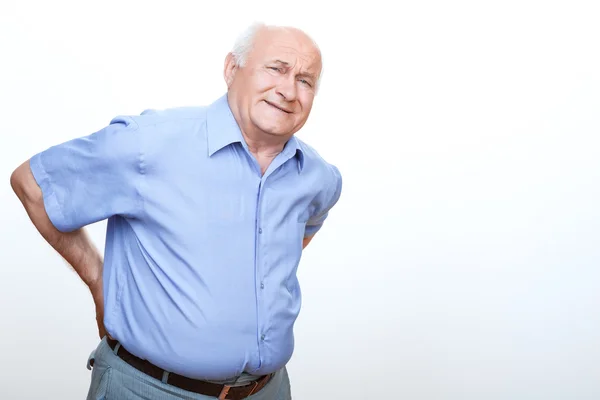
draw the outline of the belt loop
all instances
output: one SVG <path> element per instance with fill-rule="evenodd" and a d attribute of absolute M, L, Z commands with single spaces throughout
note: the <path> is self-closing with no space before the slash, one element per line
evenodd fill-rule
<path fill-rule="evenodd" d="M 121 346 L 121 343 L 119 342 L 117 342 L 114 349 L 113 348 L 113 353 L 116 355 L 118 355 L 118 351 Z"/>
<path fill-rule="evenodd" d="M 163 370 L 162 382 L 166 384 L 168 380 L 169 374 L 169 372 L 165 370 L 164 372 Z"/>
<path fill-rule="evenodd" d="M 250 392 L 248 393 L 248 397 L 252 395 L 255 391 L 259 384 L 262 379 L 258 381 L 256 381 L 252 384 L 254 385 Z"/>
<path fill-rule="evenodd" d="M 229 391 L 231 388 L 231 386 L 225 385 L 224 384 L 222 391 L 221 390 L 219 397 L 218 395 L 218 400 L 225 400 Z"/>

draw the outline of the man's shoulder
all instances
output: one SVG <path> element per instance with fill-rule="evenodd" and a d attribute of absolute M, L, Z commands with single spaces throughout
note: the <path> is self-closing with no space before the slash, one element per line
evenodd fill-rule
<path fill-rule="evenodd" d="M 184 106 L 161 109 L 145 109 L 139 114 L 132 114 L 120 115 L 112 119 L 111 124 L 118 123 L 125 126 L 132 131 L 137 131 L 135 148 L 140 149 L 149 157 L 156 157 L 178 151 L 182 148 L 192 144 L 195 146 L 202 145 L 203 141 L 196 140 L 206 134 L 206 122 L 207 106 Z"/>
<path fill-rule="evenodd" d="M 329 160 L 322 156 L 315 148 L 304 141 L 298 138 L 297 137 L 298 145 L 302 152 L 304 159 L 304 163 L 305 167 L 309 167 L 311 170 L 315 170 L 319 173 L 323 173 L 327 174 L 336 180 L 341 179 L 341 175 L 338 167 Z"/>
<path fill-rule="evenodd" d="M 319 188 L 319 195 L 314 198 L 317 215 L 321 216 L 316 219 L 322 218 L 336 204 L 340 197 L 343 184 L 342 176 L 338 167 L 330 161 L 325 159 L 315 148 L 298 139 L 298 144 L 302 152 L 304 159 L 304 168 L 308 170 L 307 178 L 314 186 Z M 314 235 L 318 229 L 312 228 L 306 231 L 311 235 Z M 322 220 L 316 224 L 322 224 Z"/>
<path fill-rule="evenodd" d="M 206 117 L 207 106 L 180 106 L 160 109 L 152 108 L 145 109 L 138 115 L 131 115 L 127 117 L 136 124 L 140 128 L 165 125 L 183 125 L 192 124 L 204 121 Z"/>

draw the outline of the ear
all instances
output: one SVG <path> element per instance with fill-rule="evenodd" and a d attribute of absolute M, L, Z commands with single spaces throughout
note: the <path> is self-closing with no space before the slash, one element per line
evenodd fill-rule
<path fill-rule="evenodd" d="M 224 78 L 228 88 L 230 87 L 233 82 L 237 69 L 237 65 L 236 64 L 232 53 L 228 53 L 225 59 L 224 68 Z"/>

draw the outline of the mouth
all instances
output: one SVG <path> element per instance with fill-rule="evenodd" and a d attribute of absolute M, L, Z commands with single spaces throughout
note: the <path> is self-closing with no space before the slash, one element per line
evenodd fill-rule
<path fill-rule="evenodd" d="M 285 113 L 289 114 L 293 113 L 291 111 L 287 110 L 276 105 L 266 100 L 264 100 L 265 102 L 266 103 L 271 106 Z"/>

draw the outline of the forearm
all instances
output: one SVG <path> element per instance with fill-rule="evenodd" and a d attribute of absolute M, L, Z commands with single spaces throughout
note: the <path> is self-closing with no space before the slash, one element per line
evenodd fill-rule
<path fill-rule="evenodd" d="M 311 241 L 313 239 L 314 235 L 306 237 L 303 238 L 302 249 L 306 248 Z"/>
<path fill-rule="evenodd" d="M 61 232 L 54 227 L 47 214 L 44 206 L 42 192 L 32 175 L 28 162 L 25 162 L 15 170 L 11 176 L 11 185 L 17 196 L 23 205 L 31 221 L 42 236 L 73 268 L 86 285 L 90 288 L 94 297 L 101 295 L 101 291 L 102 263 L 102 258 L 83 228 L 70 232 Z"/>

